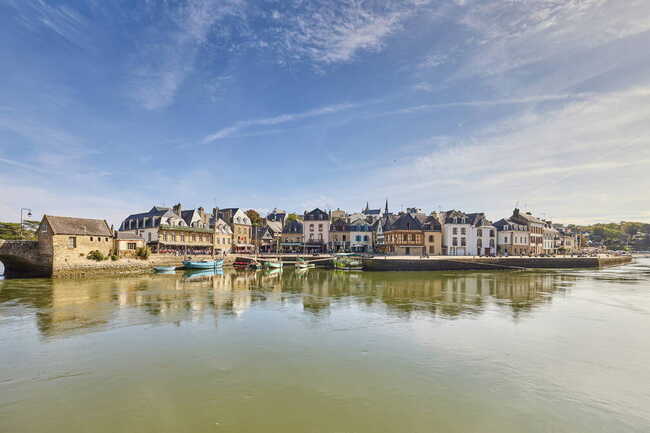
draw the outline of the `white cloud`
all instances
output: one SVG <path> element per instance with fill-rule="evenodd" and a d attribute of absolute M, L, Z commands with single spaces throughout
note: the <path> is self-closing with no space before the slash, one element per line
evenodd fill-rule
<path fill-rule="evenodd" d="M 326 106 L 300 113 L 296 113 L 284 114 L 272 117 L 257 119 L 239 121 L 232 125 L 221 129 L 205 137 L 201 142 L 205 144 L 226 138 L 246 129 L 257 126 L 269 126 L 281 124 L 294 121 L 336 113 L 357 107 L 361 104 L 346 103 L 348 104 L 341 104 Z"/>
<path fill-rule="evenodd" d="M 647 191 L 650 187 L 650 122 L 650 86 L 621 92 L 594 96 L 567 104 L 562 108 L 522 114 L 467 138 L 445 145 L 438 145 L 435 150 L 408 163 L 386 170 L 374 181 L 383 196 L 396 197 L 423 205 L 422 200 L 430 200 L 430 207 L 459 207 L 471 210 L 487 210 L 492 218 L 497 219 L 507 214 L 516 201 L 526 203 L 536 211 L 564 222 L 591 222 L 601 220 L 634 219 L 648 219 Z"/>

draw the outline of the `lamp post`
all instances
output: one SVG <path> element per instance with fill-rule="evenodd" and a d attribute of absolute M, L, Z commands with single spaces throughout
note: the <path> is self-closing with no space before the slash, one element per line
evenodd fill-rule
<path fill-rule="evenodd" d="M 23 217 L 24 211 L 28 211 L 27 216 L 29 218 L 32 216 L 31 209 L 27 208 L 21 208 L 20 211 L 21 216 L 20 231 L 20 236 L 22 240 L 24 238 L 23 223 Z"/>

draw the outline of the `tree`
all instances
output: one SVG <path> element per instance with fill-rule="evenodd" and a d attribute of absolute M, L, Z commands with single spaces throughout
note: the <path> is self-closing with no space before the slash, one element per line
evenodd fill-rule
<path fill-rule="evenodd" d="M 256 210 L 252 209 L 248 209 L 250 210 L 245 211 L 245 213 L 250 219 L 253 226 L 262 226 L 263 224 L 263 219 Z"/>
<path fill-rule="evenodd" d="M 297 214 L 293 213 L 289 213 L 286 217 L 286 221 L 297 221 L 299 220 Z"/>
<path fill-rule="evenodd" d="M 0 239 L 13 240 L 25 239 L 26 240 L 36 240 L 36 231 L 40 223 L 37 221 L 28 220 L 23 222 L 22 238 L 21 235 L 20 223 L 10 223 L 0 222 Z"/>

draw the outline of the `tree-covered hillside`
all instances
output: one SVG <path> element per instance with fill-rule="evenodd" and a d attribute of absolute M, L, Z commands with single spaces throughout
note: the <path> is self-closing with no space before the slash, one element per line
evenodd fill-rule
<path fill-rule="evenodd" d="M 28 240 L 32 240 L 36 239 L 36 231 L 38 227 L 40 221 L 23 221 L 23 234 L 21 238 L 20 223 L 16 223 L 0 222 L 0 239 L 13 240 L 23 239 Z"/>
<path fill-rule="evenodd" d="M 592 243 L 596 245 L 604 245 L 613 250 L 632 250 L 643 251 L 650 250 L 650 224 L 634 222 L 626 222 L 624 221 L 620 223 L 596 224 L 589 226 L 579 226 L 579 230 L 590 234 L 589 238 Z"/>

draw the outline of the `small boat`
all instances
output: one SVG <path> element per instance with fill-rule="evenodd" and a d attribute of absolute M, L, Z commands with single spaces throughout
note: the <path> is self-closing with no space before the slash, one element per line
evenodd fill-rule
<path fill-rule="evenodd" d="M 357 260 L 352 260 L 348 259 L 338 258 L 333 263 L 336 270 L 354 271 L 358 271 L 363 270 L 362 263 Z"/>
<path fill-rule="evenodd" d="M 224 261 L 222 258 L 221 260 L 207 261 L 208 260 L 200 261 L 183 261 L 183 266 L 187 269 L 210 269 L 219 268 L 223 266 Z"/>
<path fill-rule="evenodd" d="M 239 257 L 234 261 L 233 266 L 237 269 L 242 270 L 253 269 L 257 269 L 258 267 L 258 262 L 253 259 L 249 258 Z"/>
<path fill-rule="evenodd" d="M 155 266 L 154 269 L 155 272 L 162 273 L 170 273 L 175 272 L 176 268 L 175 266 Z"/>
<path fill-rule="evenodd" d="M 315 264 L 302 261 L 298 261 L 295 265 L 297 269 L 306 269 L 315 268 Z"/>
<path fill-rule="evenodd" d="M 283 268 L 283 263 L 280 261 L 273 261 L 267 260 L 269 261 L 263 261 L 263 266 L 266 268 L 275 269 L 279 269 Z"/>

